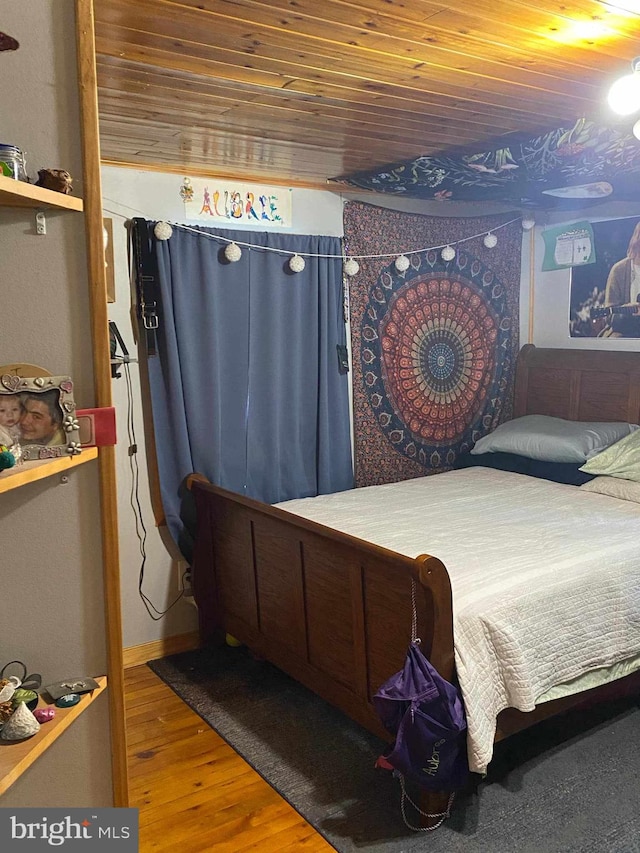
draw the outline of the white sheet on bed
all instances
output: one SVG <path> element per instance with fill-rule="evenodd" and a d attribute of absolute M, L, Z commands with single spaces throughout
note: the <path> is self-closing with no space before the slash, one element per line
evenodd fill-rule
<path fill-rule="evenodd" d="M 442 559 L 450 575 L 453 593 L 456 664 L 467 715 L 470 769 L 483 774 L 492 756 L 497 714 L 507 706 L 530 712 L 537 698 L 554 686 L 599 667 L 607 666 L 640 651 L 640 505 L 527 476 L 478 467 L 449 473 L 278 504 L 281 508 L 412 557 L 425 552 Z"/>

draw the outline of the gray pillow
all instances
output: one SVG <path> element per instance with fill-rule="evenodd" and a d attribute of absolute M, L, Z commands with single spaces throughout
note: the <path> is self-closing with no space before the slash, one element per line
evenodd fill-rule
<path fill-rule="evenodd" d="M 583 463 L 622 438 L 638 429 L 638 425 L 620 422 L 590 422 L 572 421 L 541 415 L 528 415 L 504 423 L 491 433 L 477 441 L 470 453 L 475 454 L 498 452 L 507 452 L 542 461 Z"/>

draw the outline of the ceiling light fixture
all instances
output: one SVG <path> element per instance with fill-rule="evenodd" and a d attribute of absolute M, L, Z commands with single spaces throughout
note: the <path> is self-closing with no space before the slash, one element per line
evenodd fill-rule
<path fill-rule="evenodd" d="M 630 115 L 640 109 L 640 57 L 637 57 L 631 61 L 632 73 L 619 78 L 610 88 L 608 96 L 608 102 L 613 111 L 620 115 Z"/>
<path fill-rule="evenodd" d="M 627 12 L 633 14 L 640 14 L 640 0 L 609 0 L 602 3 L 615 11 Z"/>

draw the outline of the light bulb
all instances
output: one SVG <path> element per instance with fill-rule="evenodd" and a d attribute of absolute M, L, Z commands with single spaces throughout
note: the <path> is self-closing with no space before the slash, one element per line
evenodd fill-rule
<path fill-rule="evenodd" d="M 230 262 L 235 262 L 239 261 L 242 255 L 242 251 L 240 247 L 234 242 L 230 242 L 226 247 L 224 251 L 225 257 Z"/>
<path fill-rule="evenodd" d="M 291 258 L 289 262 L 289 266 L 292 271 L 297 273 L 303 271 L 305 267 L 305 261 L 303 257 L 295 253 Z"/>
<path fill-rule="evenodd" d="M 632 61 L 633 72 L 620 78 L 614 82 L 609 91 L 607 98 L 609 105 L 614 112 L 620 115 L 629 115 L 640 109 L 640 60 L 637 58 Z"/>
<path fill-rule="evenodd" d="M 632 14 L 640 14 L 640 0 L 606 0 L 605 5 L 612 8 L 617 11 L 628 12 Z"/>
<path fill-rule="evenodd" d="M 172 226 L 168 222 L 160 221 L 155 224 L 154 230 L 154 234 L 157 240 L 164 241 L 170 239 L 173 232 Z"/>
<path fill-rule="evenodd" d="M 535 225 L 535 220 L 530 216 L 524 216 L 521 222 L 522 228 L 526 231 L 531 230 Z"/>
<path fill-rule="evenodd" d="M 633 134 L 636 139 L 640 140 L 640 120 L 636 121 L 632 129 Z"/>
<path fill-rule="evenodd" d="M 403 272 L 407 270 L 410 266 L 410 262 L 409 258 L 404 255 L 401 255 L 396 258 L 395 263 L 396 268 L 399 272 Z"/>
<path fill-rule="evenodd" d="M 357 261 L 353 258 L 348 258 L 344 263 L 343 267 L 344 273 L 348 276 L 353 276 L 357 274 L 359 270 L 359 265 Z"/>
<path fill-rule="evenodd" d="M 494 248 L 497 244 L 498 240 L 496 235 L 490 232 L 485 235 L 484 239 L 484 243 L 485 247 L 490 248 Z"/>
<path fill-rule="evenodd" d="M 452 246 L 448 245 L 443 248 L 441 252 L 441 256 L 444 261 L 450 261 L 454 259 L 456 255 L 455 249 Z"/>

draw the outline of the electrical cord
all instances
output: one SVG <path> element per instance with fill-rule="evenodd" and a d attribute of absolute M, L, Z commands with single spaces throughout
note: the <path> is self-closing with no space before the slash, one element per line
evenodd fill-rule
<path fill-rule="evenodd" d="M 171 604 L 164 610 L 158 609 L 145 593 L 143 587 L 147 555 L 146 551 L 147 529 L 144 520 L 139 494 L 139 468 L 137 456 L 137 447 L 134 422 L 132 385 L 129 362 L 123 362 L 124 371 L 127 394 L 127 434 L 129 445 L 129 465 L 131 474 L 130 503 L 134 515 L 136 535 L 138 539 L 141 559 L 138 583 L 138 592 L 150 618 L 158 622 L 184 597 L 184 582 L 189 570 L 183 572 L 182 581 L 183 588 Z"/>

